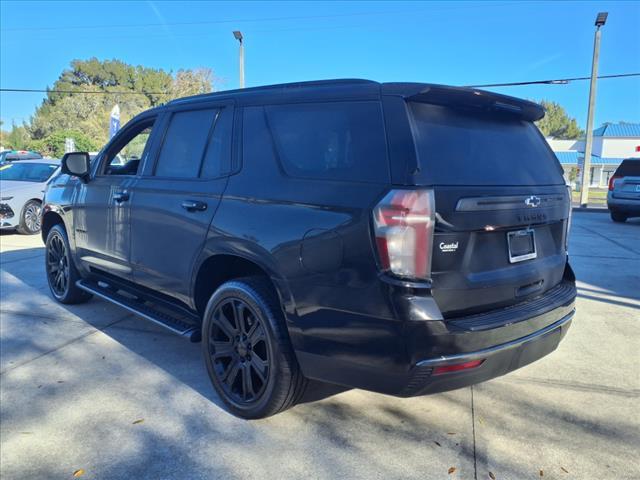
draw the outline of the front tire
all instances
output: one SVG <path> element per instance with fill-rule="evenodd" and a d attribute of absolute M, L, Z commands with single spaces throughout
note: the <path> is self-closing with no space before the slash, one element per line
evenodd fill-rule
<path fill-rule="evenodd" d="M 276 294 L 268 279 L 261 277 L 248 277 L 224 283 L 212 296 L 207 305 L 203 325 L 203 350 L 206 365 L 212 384 L 228 410 L 233 414 L 244 419 L 264 418 L 280 412 L 294 405 L 304 393 L 307 382 L 300 370 L 289 339 L 284 317 Z"/>
<path fill-rule="evenodd" d="M 624 223 L 627 219 L 627 215 L 624 214 L 619 212 L 611 211 L 610 214 L 611 215 L 611 219 L 615 222 Z"/>
<path fill-rule="evenodd" d="M 19 224 L 17 227 L 17 231 L 21 234 L 28 235 L 34 235 L 41 231 L 41 216 L 42 206 L 40 201 L 36 200 L 29 200 L 24 206 L 21 213 Z"/>
<path fill-rule="evenodd" d="M 76 304 L 85 302 L 93 296 L 77 287 L 76 282 L 81 278 L 71 258 L 69 244 L 66 232 L 62 225 L 57 224 L 52 227 L 47 236 L 45 247 L 45 268 L 49 287 L 52 294 L 57 301 L 64 304 Z"/>

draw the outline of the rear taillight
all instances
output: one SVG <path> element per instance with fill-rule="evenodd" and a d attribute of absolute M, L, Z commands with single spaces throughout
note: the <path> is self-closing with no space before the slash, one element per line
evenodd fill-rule
<path fill-rule="evenodd" d="M 432 190 L 391 190 L 375 208 L 373 213 L 376 242 L 380 263 L 382 269 L 400 277 L 426 280 L 430 278 L 433 237 L 435 218 L 435 202 Z"/>
<path fill-rule="evenodd" d="M 608 183 L 608 189 L 609 191 L 613 191 L 614 189 L 614 184 L 615 180 L 619 179 L 621 177 L 617 176 L 611 176 Z"/>
<path fill-rule="evenodd" d="M 470 361 L 463 363 L 450 365 L 440 366 L 435 367 L 431 375 L 438 375 L 446 373 L 457 372 L 465 370 L 473 369 L 479 367 L 484 361 L 484 359 L 480 360 L 476 360 Z"/>

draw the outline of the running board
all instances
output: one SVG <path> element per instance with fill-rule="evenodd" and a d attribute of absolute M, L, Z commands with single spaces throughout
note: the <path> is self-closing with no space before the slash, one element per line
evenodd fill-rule
<path fill-rule="evenodd" d="M 75 283 L 79 288 L 85 291 L 119 306 L 158 325 L 163 327 L 176 334 L 187 338 L 192 342 L 199 342 L 201 339 L 201 332 L 199 328 L 185 321 L 179 319 L 153 308 L 142 301 L 122 294 L 117 290 L 84 280 L 80 280 Z"/>

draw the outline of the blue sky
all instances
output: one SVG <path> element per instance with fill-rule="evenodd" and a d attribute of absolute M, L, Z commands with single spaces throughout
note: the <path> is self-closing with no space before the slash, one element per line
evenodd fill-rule
<path fill-rule="evenodd" d="M 584 76 L 590 75 L 595 15 L 600 11 L 609 11 L 609 20 L 603 29 L 600 74 L 640 72 L 640 2 L 326 2 L 181 2 L 159 1 L 127 2 L 0 2 L 0 86 L 4 88 L 44 88 L 51 85 L 71 60 L 95 57 L 172 70 L 202 66 L 211 67 L 219 80 L 218 89 L 236 88 L 238 84 L 237 43 L 230 31 L 240 28 L 245 36 L 247 86 L 316 79 L 356 77 L 384 81 L 412 81 L 464 85 Z M 598 83 L 596 125 L 606 121 L 640 121 L 640 77 L 604 80 Z M 586 122 L 588 81 L 562 85 L 499 88 L 495 91 L 532 99 L 544 98 L 561 103 L 583 128 Z M 28 120 L 44 94 L 0 93 L 0 115 L 6 126 Z"/>

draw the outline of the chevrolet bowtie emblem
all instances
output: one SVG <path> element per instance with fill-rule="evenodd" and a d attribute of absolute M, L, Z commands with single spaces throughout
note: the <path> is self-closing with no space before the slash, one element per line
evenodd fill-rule
<path fill-rule="evenodd" d="M 526 199 L 525 199 L 524 203 L 529 207 L 537 207 L 540 205 L 541 201 L 540 197 L 535 196 L 531 196 Z"/>

